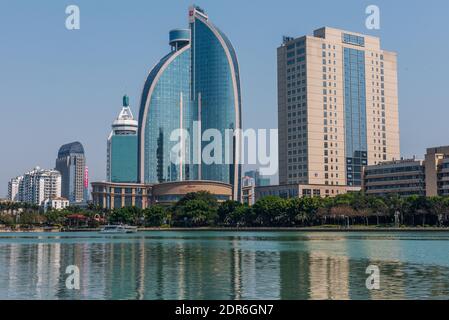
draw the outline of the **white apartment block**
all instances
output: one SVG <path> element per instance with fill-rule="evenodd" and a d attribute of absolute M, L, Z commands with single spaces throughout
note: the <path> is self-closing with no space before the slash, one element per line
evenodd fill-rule
<path fill-rule="evenodd" d="M 22 176 L 17 177 L 10 180 L 8 186 L 8 197 L 10 201 L 30 203 L 31 204 L 42 205 L 45 200 L 51 198 L 57 198 L 61 197 L 61 174 L 55 170 L 45 170 L 37 167 L 33 170 L 26 173 Z"/>
<path fill-rule="evenodd" d="M 69 207 L 70 203 L 67 199 L 60 197 L 56 198 L 50 198 L 45 200 L 42 205 L 44 209 L 44 212 L 46 212 L 50 209 L 58 210 L 62 210 L 68 207 Z"/>

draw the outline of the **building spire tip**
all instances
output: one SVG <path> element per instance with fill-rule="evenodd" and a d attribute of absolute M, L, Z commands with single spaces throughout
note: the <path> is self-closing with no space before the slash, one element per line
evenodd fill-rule
<path fill-rule="evenodd" d="M 123 107 L 129 107 L 129 96 L 125 94 L 123 97 Z"/>

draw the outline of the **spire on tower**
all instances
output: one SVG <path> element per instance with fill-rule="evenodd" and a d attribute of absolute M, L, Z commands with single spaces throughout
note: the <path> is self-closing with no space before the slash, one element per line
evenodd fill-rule
<path fill-rule="evenodd" d="M 123 98 L 123 107 L 129 107 L 129 97 L 126 95 L 124 95 Z"/>

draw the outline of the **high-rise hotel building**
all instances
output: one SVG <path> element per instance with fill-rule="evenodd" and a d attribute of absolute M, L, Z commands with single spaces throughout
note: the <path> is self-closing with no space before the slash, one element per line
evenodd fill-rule
<path fill-rule="evenodd" d="M 362 186 L 362 166 L 400 158 L 398 110 L 397 69 L 397 53 L 382 50 L 380 44 L 380 38 L 325 27 L 314 31 L 314 35 L 297 38 L 284 37 L 283 43 L 278 49 L 278 101 L 280 184 L 302 184 L 338 186 Z"/>

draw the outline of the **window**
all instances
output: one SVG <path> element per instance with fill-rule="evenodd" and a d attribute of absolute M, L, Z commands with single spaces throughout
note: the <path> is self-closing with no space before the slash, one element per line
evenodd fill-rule
<path fill-rule="evenodd" d="M 345 33 L 343 33 L 342 36 L 342 41 L 345 43 L 360 46 L 364 47 L 365 45 L 365 41 L 364 37 L 362 37 Z"/>

